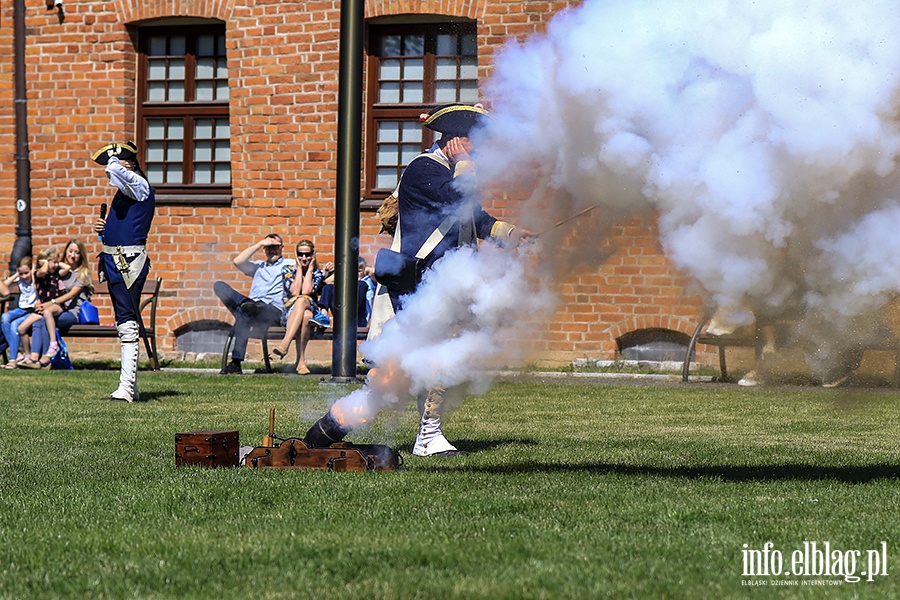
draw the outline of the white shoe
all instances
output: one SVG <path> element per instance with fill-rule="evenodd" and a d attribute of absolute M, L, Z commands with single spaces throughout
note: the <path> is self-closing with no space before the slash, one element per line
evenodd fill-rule
<path fill-rule="evenodd" d="M 442 433 L 438 432 L 426 438 L 420 431 L 413 448 L 413 455 L 422 457 L 426 457 L 448 453 L 459 453 L 458 449 L 450 443 Z"/>
<path fill-rule="evenodd" d="M 827 388 L 835 388 L 840 386 L 847 382 L 852 375 L 849 373 L 829 381 L 823 382 L 822 387 Z"/>
<path fill-rule="evenodd" d="M 739 386 L 750 387 L 759 385 L 756 371 L 752 370 L 743 376 L 737 383 Z"/>

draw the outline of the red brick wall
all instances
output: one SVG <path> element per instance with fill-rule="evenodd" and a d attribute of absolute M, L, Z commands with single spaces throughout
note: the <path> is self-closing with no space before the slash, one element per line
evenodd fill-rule
<path fill-rule="evenodd" d="M 272 230 L 283 234 L 289 247 L 303 236 L 315 240 L 322 260 L 333 259 L 334 241 L 339 1 L 261 0 L 237 3 L 232 0 L 118 0 L 111 2 L 82 0 L 65 4 L 66 18 L 61 25 L 42 2 L 30 2 L 26 10 L 27 38 L 28 136 L 31 164 L 33 246 L 36 251 L 74 236 L 84 238 L 92 255 L 100 248 L 90 226 L 100 204 L 112 196 L 102 171 L 88 161 L 91 151 L 108 140 L 135 137 L 135 63 L 133 26 L 141 21 L 171 16 L 214 18 L 226 22 L 230 85 L 233 198 L 231 207 L 159 206 L 150 241 L 153 273 L 164 278 L 164 296 L 159 306 L 160 348 L 165 354 L 175 351 L 175 330 L 198 319 L 231 321 L 212 293 L 212 283 L 219 278 L 247 290 L 250 281 L 230 265 L 234 255 Z M 605 262 L 582 267 L 562 279 L 560 308 L 542 339 L 534 340 L 534 362 L 564 363 L 578 357 L 614 358 L 616 336 L 638 328 L 663 327 L 689 334 L 700 307 L 697 299 L 686 295 L 685 282 L 672 270 L 658 247 L 652 215 L 618 224 L 610 241 L 617 248 Z M 428 2 L 368 1 L 366 18 L 419 13 L 447 15 L 477 19 L 483 76 L 489 75 L 491 54 L 511 36 L 522 38 L 542 27 L 551 15 L 570 3 L 486 0 Z M 0 17 L 0 161 L 0 249 L 7 258 L 15 238 L 15 155 L 13 85 L 13 19 L 11 3 L 4 3 Z M 362 212 L 360 253 L 370 261 L 378 247 L 388 244 L 370 210 Z M 516 202 L 508 198 L 486 208 L 514 219 Z M 79 339 L 72 351 L 96 349 L 113 354 L 116 347 L 108 341 L 92 345 Z M 111 310 L 101 302 L 101 315 L 110 321 Z"/>

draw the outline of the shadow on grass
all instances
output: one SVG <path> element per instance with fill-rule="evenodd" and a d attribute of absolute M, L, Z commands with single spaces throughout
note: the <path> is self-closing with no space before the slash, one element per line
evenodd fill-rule
<path fill-rule="evenodd" d="M 509 439 L 491 440 L 468 440 L 464 439 L 460 440 L 454 439 L 453 443 L 459 450 L 472 453 L 494 450 L 506 446 L 514 445 L 531 446 L 537 446 L 539 442 L 530 438 L 507 438 Z"/>
<path fill-rule="evenodd" d="M 548 463 L 525 463 L 520 464 L 489 466 L 460 465 L 455 467 L 448 465 L 435 466 L 435 471 L 462 471 L 483 472 L 496 474 L 574 472 L 694 479 L 716 479 L 733 482 L 798 480 L 803 481 L 833 480 L 848 483 L 861 484 L 883 479 L 900 479 L 900 465 L 878 464 L 854 466 L 826 466 L 799 464 L 750 465 L 737 466 L 723 465 L 671 467 L 637 466 L 621 464 L 589 463 L 558 464 Z"/>
<path fill-rule="evenodd" d="M 157 390 L 159 391 L 147 392 L 141 392 L 140 397 L 142 401 L 151 401 L 189 395 L 185 392 L 177 390 Z"/>

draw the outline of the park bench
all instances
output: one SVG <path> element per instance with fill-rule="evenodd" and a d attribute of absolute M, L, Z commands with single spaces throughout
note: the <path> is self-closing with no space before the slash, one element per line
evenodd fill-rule
<path fill-rule="evenodd" d="M 155 280 L 151 279 L 147 280 L 142 291 L 142 298 L 139 308 L 140 313 L 144 316 L 144 324 L 153 355 L 150 361 L 153 370 L 160 370 L 156 342 L 156 318 L 158 302 L 162 279 L 158 276 Z M 77 323 L 60 333 L 65 339 L 76 338 L 118 338 L 118 332 L 115 325 L 89 324 Z M 0 316 L 4 313 L 13 299 L 17 297 L 18 288 L 15 284 L 9 291 L 13 292 L 8 296 L 0 297 Z M 109 294 L 107 283 L 94 282 L 92 298 Z M 149 314 L 145 316 L 145 312 L 149 307 Z M 6 358 L 5 352 L 2 357 Z"/>
<path fill-rule="evenodd" d="M 251 328 L 250 339 L 257 339 L 261 341 L 266 373 L 273 373 L 268 346 L 268 340 L 282 340 L 286 332 L 285 326 L 273 326 L 269 327 L 259 326 Z M 234 340 L 234 331 L 232 327 L 224 345 L 221 362 L 223 371 L 230 361 L 230 355 Z M 333 327 L 323 328 L 314 325 L 311 334 L 311 340 L 333 340 Z M 357 329 L 357 340 L 365 340 L 368 332 L 368 327 Z"/>
<path fill-rule="evenodd" d="M 712 317 L 712 313 L 707 313 L 699 321 L 692 335 L 684 356 L 682 370 L 682 382 L 689 381 L 690 363 L 698 344 L 717 347 L 720 374 L 718 380 L 723 381 L 732 381 L 729 377 L 726 356 L 726 350 L 730 347 L 754 348 L 758 359 L 761 349 L 761 337 L 757 327 L 749 328 L 739 328 L 735 333 L 723 335 L 713 335 L 706 333 L 705 329 Z M 878 334 L 868 339 L 862 350 L 882 351 L 894 353 L 894 385 L 900 388 L 900 340 L 886 331 L 880 331 Z M 790 322 L 778 322 L 777 328 L 783 329 L 791 326 Z"/>

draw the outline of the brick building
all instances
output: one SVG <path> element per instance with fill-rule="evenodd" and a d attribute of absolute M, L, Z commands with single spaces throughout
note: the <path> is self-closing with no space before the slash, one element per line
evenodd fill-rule
<path fill-rule="evenodd" d="M 86 240 L 91 253 L 100 247 L 90 227 L 100 204 L 112 197 L 102 170 L 89 162 L 90 152 L 106 142 L 122 138 L 135 139 L 144 151 L 143 164 L 157 190 L 158 208 L 149 243 L 153 274 L 164 278 L 159 318 L 160 350 L 168 357 L 179 351 L 218 351 L 231 317 L 213 296 L 212 283 L 220 278 L 244 290 L 250 283 L 230 265 L 234 255 L 272 230 L 284 233 L 289 249 L 301 236 L 313 239 L 322 259 L 330 260 L 334 252 L 335 186 L 340 2 L 285 0 L 70 0 L 63 5 L 64 15 L 36 0 L 25 3 L 27 119 L 34 252 L 73 236 Z M 566 2 L 490 0 L 393 2 L 370 0 L 365 7 L 366 46 L 360 254 L 369 259 L 390 240 L 379 234 L 374 212 L 379 199 L 391 190 L 407 159 L 429 144 L 415 120 L 423 106 L 478 99 L 478 83 L 490 73 L 492 53 L 511 36 L 523 37 L 541 28 Z M 561 301 L 540 339 L 531 340 L 534 363 L 564 364 L 578 357 L 613 359 L 624 345 L 689 335 L 702 306 L 659 250 L 653 214 L 619 223 L 610 239 L 616 249 L 606 261 L 570 274 L 560 284 Z M 0 203 L 0 248 L 7 256 L 16 238 L 16 152 L 14 98 L 14 13 L 10 2 L 0 9 Z M 79 340 L 71 350 L 116 353 L 114 344 Z M 514 220 L 511 202 L 500 202 L 485 209 Z M 101 304 L 101 319 L 112 311 Z"/>

